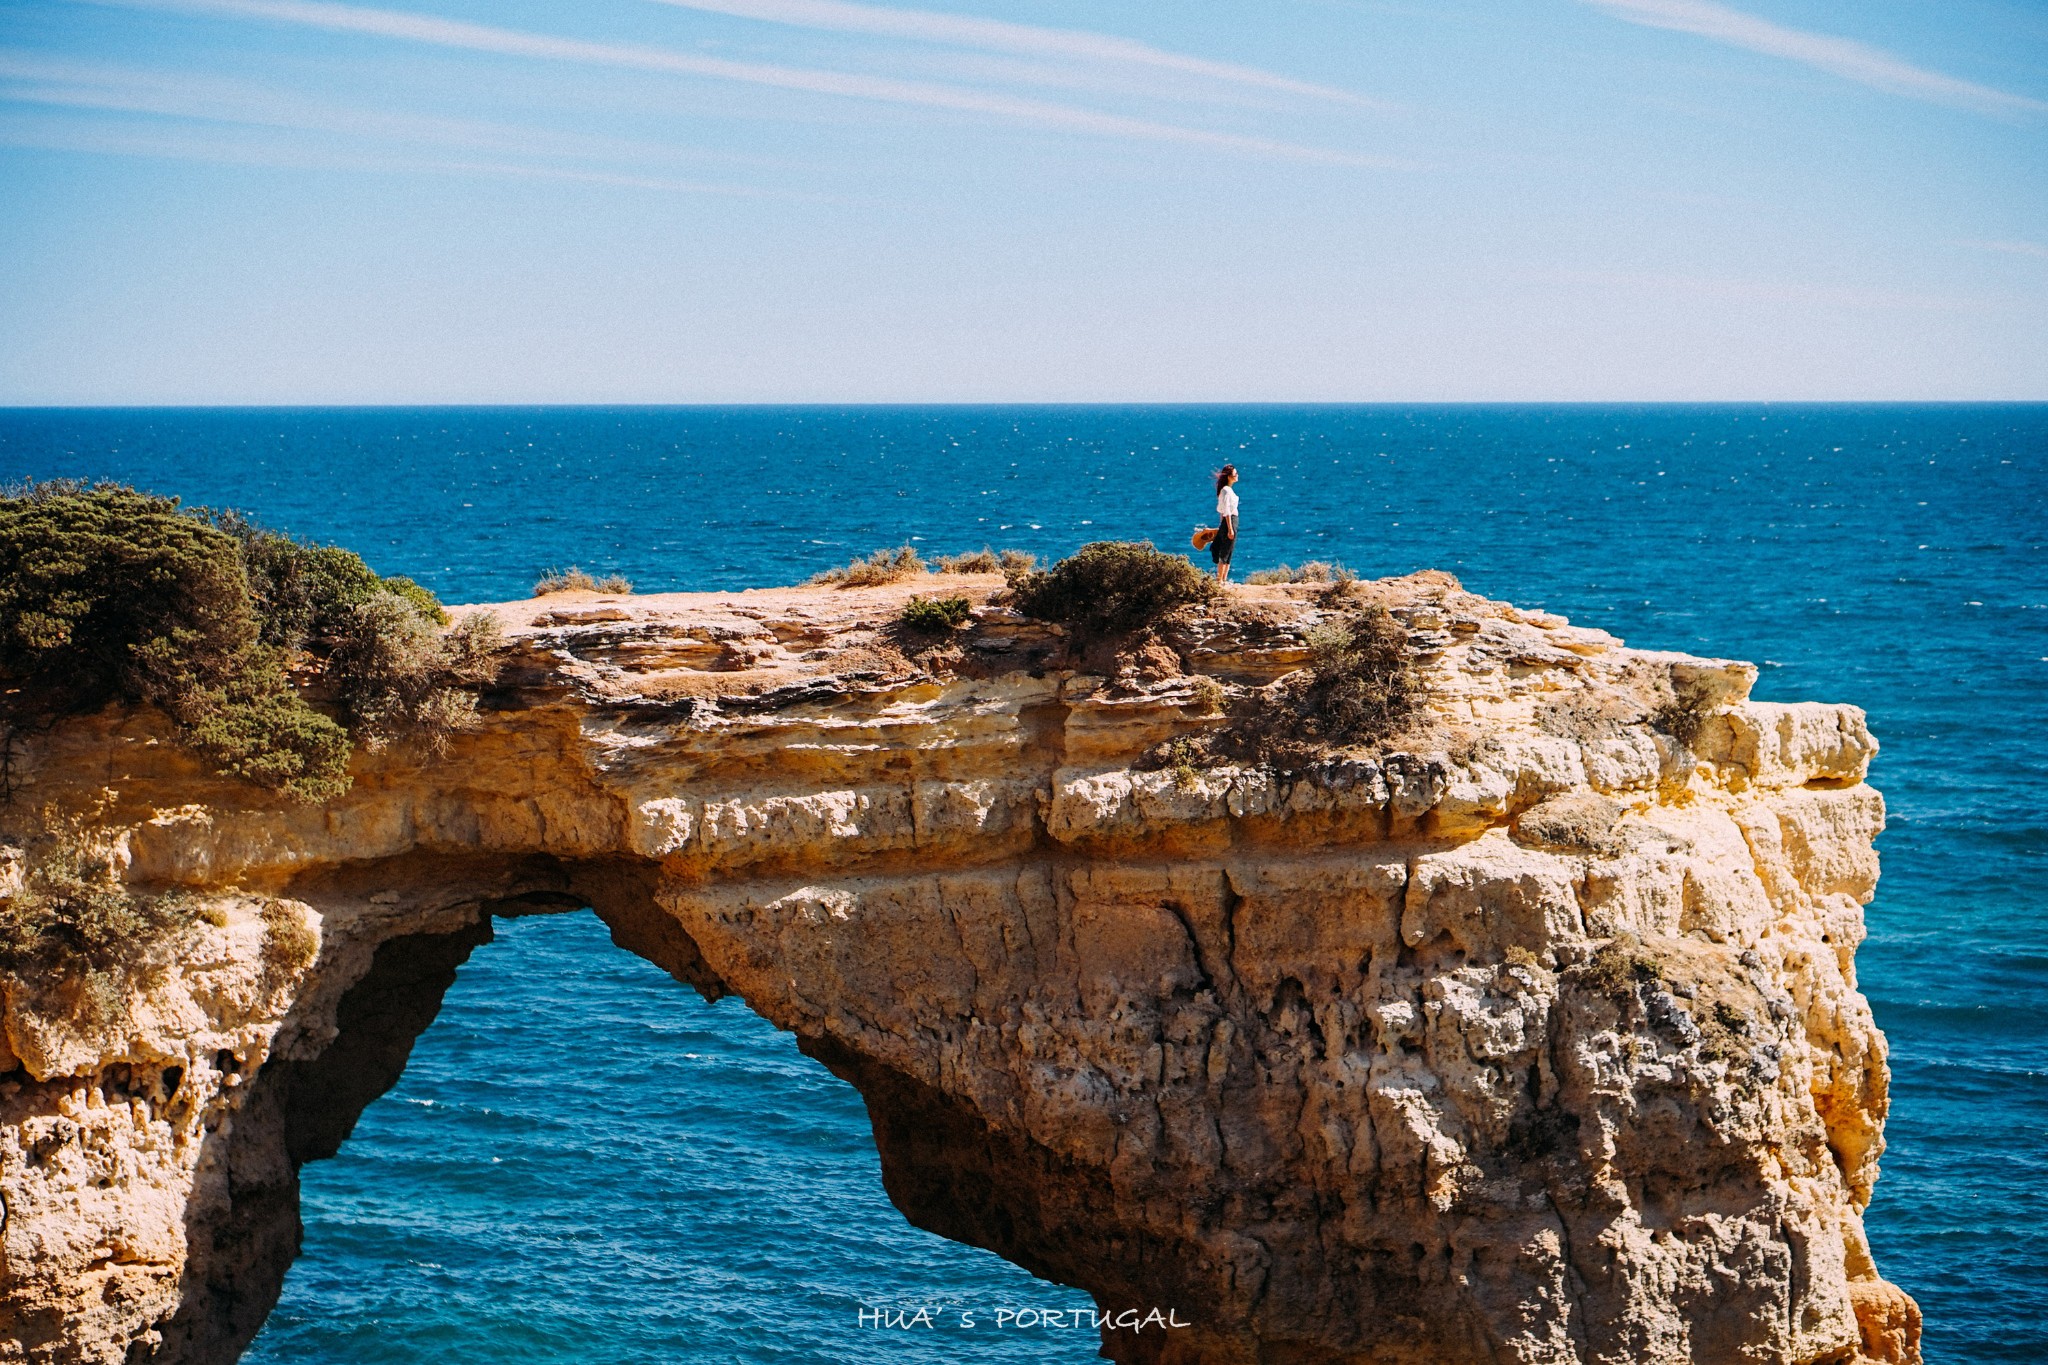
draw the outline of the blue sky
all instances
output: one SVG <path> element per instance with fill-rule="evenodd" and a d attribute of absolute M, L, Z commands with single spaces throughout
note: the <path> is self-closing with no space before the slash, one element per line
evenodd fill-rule
<path fill-rule="evenodd" d="M 935 1 L 925 7 L 815 0 L 386 0 L 0 0 L 0 403 L 1925 399 L 2048 399 L 2048 7 L 2016 0 L 1545 0 Z"/>

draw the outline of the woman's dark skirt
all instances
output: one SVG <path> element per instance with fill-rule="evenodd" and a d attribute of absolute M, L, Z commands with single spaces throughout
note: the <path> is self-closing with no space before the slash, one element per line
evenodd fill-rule
<path fill-rule="evenodd" d="M 1209 545 L 1209 549 L 1215 564 L 1219 566 L 1226 566 L 1230 563 L 1236 536 L 1226 527 L 1220 529 Z"/>

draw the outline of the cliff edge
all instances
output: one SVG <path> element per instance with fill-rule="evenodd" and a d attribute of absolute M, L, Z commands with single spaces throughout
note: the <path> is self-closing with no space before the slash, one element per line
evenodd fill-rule
<path fill-rule="evenodd" d="M 943 641 L 907 640 L 896 618 L 920 585 L 609 598 L 576 593 L 499 606 L 508 662 L 473 728 L 436 759 L 397 744 L 355 757 L 346 795 L 307 806 L 215 774 L 180 748 L 155 712 L 107 710 L 21 742 L 0 824 L 0 896 L 16 888 L 53 812 L 88 813 L 128 886 L 180 890 L 205 910 L 182 947 L 109 1010 L 86 1010 L 69 982 L 7 980 L 0 1040 L 0 1361 L 228 1362 L 259 1330 L 298 1246 L 297 1168 L 338 1148 L 363 1107 L 392 1084 L 458 966 L 503 915 L 596 909 L 617 941 L 710 997 L 736 993 L 865 1095 L 890 1196 L 912 1222 L 1091 1293 L 1103 1310 L 1174 1309 L 1192 1328 L 1104 1331 L 1104 1354 L 1134 1365 L 1918 1361 L 1918 1309 L 1876 1271 L 1861 1227 L 1884 1142 L 1886 1048 L 1854 977 L 1884 806 L 1863 778 L 1876 746 L 1854 706 L 1751 702 L 1751 665 L 1652 652 L 1419 575 L 1367 586 L 1401 623 L 1426 688 L 1423 713 L 1398 744 L 1285 768 L 1189 759 L 1170 742 L 1229 724 L 1218 704 L 1298 669 L 1329 606 L 1311 587 L 1240 589 L 1122 651 L 1076 651 L 1059 631 L 993 605 L 1000 577 L 954 577 L 975 613 Z"/>

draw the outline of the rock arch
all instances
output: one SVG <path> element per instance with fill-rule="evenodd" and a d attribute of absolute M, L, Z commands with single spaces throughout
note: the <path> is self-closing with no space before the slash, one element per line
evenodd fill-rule
<path fill-rule="evenodd" d="M 1751 703 L 1748 665 L 1648 653 L 1421 578 L 1384 586 L 1426 656 L 1439 728 L 1430 746 L 1292 771 L 1147 769 L 1154 745 L 1205 720 L 1201 671 L 1255 684 L 1297 663 L 1314 603 L 1281 589 L 1257 612 L 1201 622 L 1115 673 L 1081 672 L 1042 629 L 989 614 L 948 666 L 915 665 L 880 648 L 903 589 L 650 599 L 571 612 L 547 603 L 506 606 L 519 656 L 484 725 L 443 760 L 365 756 L 349 796 L 321 810 L 284 807 L 198 771 L 146 716 L 106 716 L 50 736 L 28 759 L 39 799 L 106 789 L 133 880 L 188 886 L 218 913 L 192 957 L 140 998 L 125 1037 L 69 1028 L 16 989 L 6 1003 L 15 1092 L 0 1097 L 0 1188 L 9 1204 L 0 1310 L 39 1360 L 223 1360 L 252 1335 L 284 1271 L 292 1163 L 321 1154 L 390 1079 L 489 915 L 593 905 L 620 944 L 709 995 L 736 993 L 866 1097 L 890 1195 L 913 1222 L 1092 1293 L 1104 1308 L 1180 1307 L 1192 1328 L 1104 1335 L 1107 1352 L 1128 1363 L 1910 1359 L 1918 1351 L 1911 1302 L 1877 1276 L 1860 1229 L 1883 1143 L 1884 1049 L 1852 974 L 1883 804 L 1860 780 L 1874 747 L 1854 707 Z M 1700 713 L 1690 745 L 1607 705 L 1648 669 L 1681 683 Z M 266 925 L 283 913 L 318 927 L 311 963 L 275 962 Z M 141 1229 L 147 1192 L 178 1226 Z"/>

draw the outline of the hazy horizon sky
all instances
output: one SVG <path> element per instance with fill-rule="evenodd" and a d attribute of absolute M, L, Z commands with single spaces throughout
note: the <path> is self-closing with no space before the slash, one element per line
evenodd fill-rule
<path fill-rule="evenodd" d="M 0 404 L 1098 401 L 1524 401 L 2048 399 L 2048 6 L 2011 0 L 1573 0 L 1135 4 L 968 0 L 912 6 L 835 0 L 387 0 L 0 0 Z"/>

